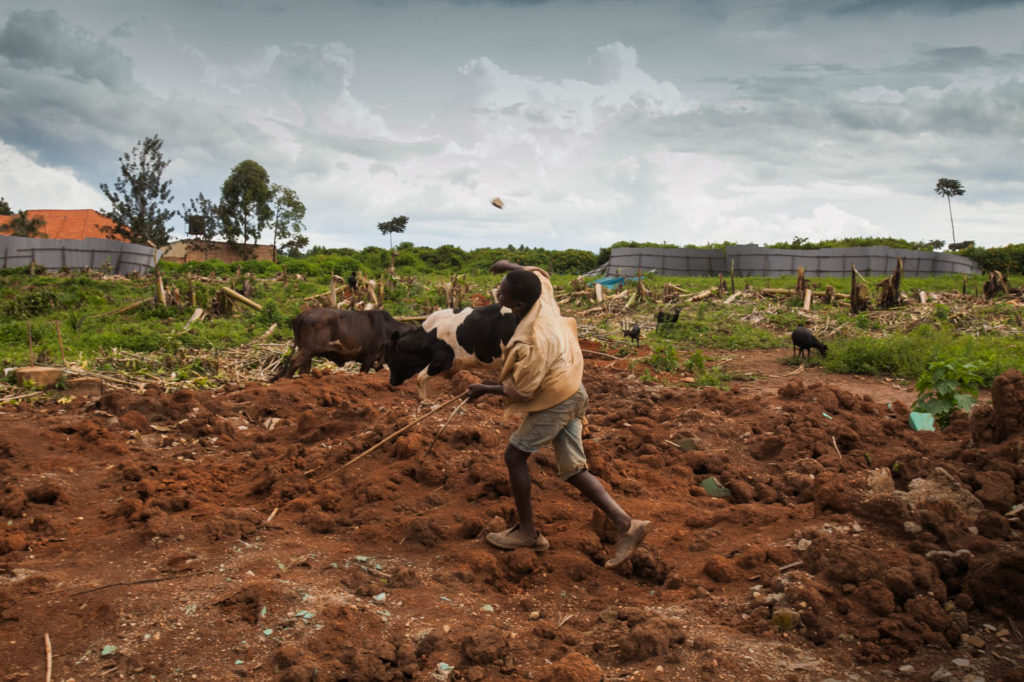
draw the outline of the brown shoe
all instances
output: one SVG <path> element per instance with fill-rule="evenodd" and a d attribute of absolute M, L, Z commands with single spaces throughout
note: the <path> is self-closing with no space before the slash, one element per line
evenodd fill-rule
<path fill-rule="evenodd" d="M 521 530 L 518 524 L 502 532 L 490 533 L 486 536 L 486 540 L 491 544 L 502 549 L 515 549 L 522 548 L 531 549 L 537 551 L 542 551 L 549 548 L 549 543 L 543 535 L 538 533 L 536 537 L 532 539 Z"/>
<path fill-rule="evenodd" d="M 648 527 L 650 522 L 645 520 L 637 520 L 635 519 L 631 521 L 629 530 L 625 534 L 621 535 L 616 544 L 614 556 L 605 563 L 605 567 L 610 568 L 614 568 L 625 562 L 635 551 L 639 546 L 647 534 Z"/>

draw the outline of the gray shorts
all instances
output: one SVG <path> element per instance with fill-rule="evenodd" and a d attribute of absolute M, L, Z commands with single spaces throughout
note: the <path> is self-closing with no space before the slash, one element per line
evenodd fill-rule
<path fill-rule="evenodd" d="M 551 442 L 555 452 L 559 478 L 565 480 L 588 468 L 582 442 L 582 422 L 589 400 L 586 390 L 582 384 L 577 392 L 559 404 L 537 412 L 528 413 L 523 422 L 510 438 L 510 444 L 523 452 L 532 453 Z"/>

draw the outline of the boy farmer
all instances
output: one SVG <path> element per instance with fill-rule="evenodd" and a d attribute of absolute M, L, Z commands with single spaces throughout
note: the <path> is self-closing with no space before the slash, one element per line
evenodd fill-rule
<path fill-rule="evenodd" d="M 507 348 L 499 384 L 476 383 L 469 386 L 471 401 L 485 394 L 500 394 L 506 397 L 506 414 L 526 414 L 523 423 L 512 435 L 504 455 L 518 518 L 517 525 L 502 532 L 488 534 L 487 541 L 502 549 L 529 548 L 539 551 L 549 548 L 549 541 L 535 529 L 528 462 L 529 455 L 548 443 L 553 443 L 560 478 L 569 482 L 608 516 L 619 532 L 614 555 L 604 565 L 610 568 L 621 565 L 644 540 L 649 522 L 634 519 L 619 506 L 595 476 L 589 472 L 582 444 L 582 419 L 588 403 L 588 395 L 582 383 L 583 360 L 573 319 L 561 316 L 547 272 L 500 259 L 490 268 L 493 273 L 506 273 L 499 287 L 498 302 L 516 315 L 518 324 Z"/>

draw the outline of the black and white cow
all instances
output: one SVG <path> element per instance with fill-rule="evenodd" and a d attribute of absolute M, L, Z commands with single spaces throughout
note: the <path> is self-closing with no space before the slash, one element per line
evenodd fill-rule
<path fill-rule="evenodd" d="M 511 311 L 496 304 L 481 307 L 439 310 L 431 314 L 420 327 L 405 333 L 394 332 L 385 351 L 385 362 L 390 370 L 390 385 L 398 386 L 418 372 L 418 393 L 421 400 L 426 400 L 426 380 L 443 372 L 475 367 L 499 366 L 504 350 L 515 331 L 518 321 Z"/>

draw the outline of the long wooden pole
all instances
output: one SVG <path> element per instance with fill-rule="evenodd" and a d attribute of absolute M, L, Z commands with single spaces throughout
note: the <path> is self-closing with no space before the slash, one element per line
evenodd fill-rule
<path fill-rule="evenodd" d="M 405 426 L 400 428 L 377 443 L 338 467 L 313 482 L 314 485 L 318 484 L 372 452 L 387 442 L 407 431 L 417 424 L 421 422 L 438 411 L 457 401 L 468 397 L 469 391 L 467 390 L 462 393 L 452 398 L 446 402 L 434 408 L 429 412 L 422 416 L 414 420 Z"/>
<path fill-rule="evenodd" d="M 56 327 L 60 352 L 61 364 L 63 366 L 66 364 L 65 359 L 65 355 L 62 337 L 61 325 L 60 320 L 56 320 Z"/>

